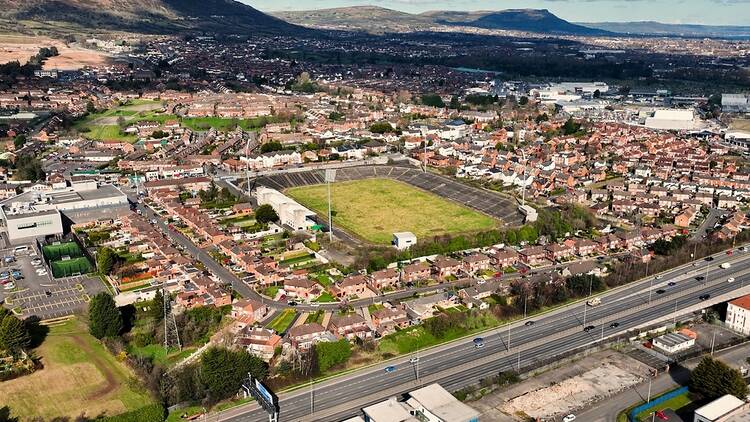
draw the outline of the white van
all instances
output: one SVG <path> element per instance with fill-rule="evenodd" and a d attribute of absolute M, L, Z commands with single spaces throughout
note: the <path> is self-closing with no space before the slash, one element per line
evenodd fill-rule
<path fill-rule="evenodd" d="M 25 246 L 18 246 L 14 248 L 14 254 L 25 253 L 29 251 L 29 247 L 24 245 Z"/>

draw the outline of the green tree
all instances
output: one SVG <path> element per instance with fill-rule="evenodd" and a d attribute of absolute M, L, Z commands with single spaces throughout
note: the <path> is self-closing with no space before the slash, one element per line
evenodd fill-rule
<path fill-rule="evenodd" d="M 162 289 L 156 291 L 156 293 L 149 312 L 150 315 L 154 320 L 158 321 L 162 320 L 164 311 L 163 306 L 164 308 L 164 301 L 165 299 L 162 293 Z"/>
<path fill-rule="evenodd" d="M 113 299 L 107 292 L 101 292 L 92 298 L 89 305 L 89 330 L 92 335 L 98 339 L 109 337 L 115 337 L 119 335 L 123 327 L 123 323 L 122 316 Z"/>
<path fill-rule="evenodd" d="M 461 104 L 458 97 L 453 95 L 450 101 L 449 108 L 457 110 L 460 110 L 461 106 Z"/>
<path fill-rule="evenodd" d="M 14 145 L 16 149 L 20 149 L 26 143 L 27 139 L 25 135 L 21 134 L 22 135 L 17 135 L 14 139 Z"/>
<path fill-rule="evenodd" d="M 11 409 L 7 406 L 2 406 L 4 407 L 0 407 L 0 422 L 19 422 L 19 418 L 11 416 Z"/>
<path fill-rule="evenodd" d="M 225 348 L 211 347 L 201 355 L 201 379 L 209 393 L 209 400 L 215 402 L 230 397 L 238 392 L 243 381 L 249 373 L 255 378 L 264 380 L 268 373 L 268 365 L 257 357 L 249 354 L 245 351 L 232 351 Z"/>
<path fill-rule="evenodd" d="M 0 348 L 10 351 L 13 354 L 17 354 L 29 347 L 31 340 L 29 333 L 23 322 L 13 315 L 6 315 L 0 324 Z"/>
<path fill-rule="evenodd" d="M 110 275 L 117 262 L 118 254 L 111 248 L 107 247 L 103 247 L 98 250 L 96 257 L 97 269 L 101 275 Z"/>
<path fill-rule="evenodd" d="M 351 349 L 351 345 L 347 340 L 343 339 L 336 342 L 322 342 L 315 345 L 315 352 L 319 373 L 324 373 L 334 366 L 345 362 L 350 358 L 352 353 Z"/>
<path fill-rule="evenodd" d="M 714 399 L 727 394 L 730 394 L 744 400 L 748 393 L 748 387 L 739 371 L 730 367 L 724 363 L 709 356 L 705 356 L 701 361 L 699 365 L 691 372 L 690 381 L 690 389 L 699 393 L 709 399 Z"/>
<path fill-rule="evenodd" d="M 440 96 L 437 94 L 431 93 L 433 94 L 428 94 L 422 95 L 421 100 L 424 105 L 433 107 L 444 108 L 445 104 Z"/>
<path fill-rule="evenodd" d="M 279 217 L 271 205 L 265 204 L 258 207 L 255 212 L 255 218 L 258 223 L 266 224 L 270 222 L 274 222 L 279 221 Z"/>
<path fill-rule="evenodd" d="M 521 96 L 519 100 L 519 105 L 524 106 L 528 104 L 528 97 L 524 96 Z"/>
<path fill-rule="evenodd" d="M 263 144 L 261 147 L 261 153 L 265 153 L 270 152 L 279 151 L 283 149 L 283 145 L 280 142 L 274 141 L 270 142 L 268 142 Z"/>

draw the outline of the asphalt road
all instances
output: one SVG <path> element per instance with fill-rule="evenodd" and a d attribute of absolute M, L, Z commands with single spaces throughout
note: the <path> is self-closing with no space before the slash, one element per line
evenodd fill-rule
<path fill-rule="evenodd" d="M 407 356 L 317 384 L 312 395 L 308 388 L 280 395 L 280 421 L 336 421 L 358 414 L 361 407 L 407 392 L 427 383 L 436 382 L 451 391 L 476 383 L 480 379 L 518 366 L 527 367 L 597 341 L 602 337 L 615 336 L 679 310 L 700 303 L 699 295 L 708 293 L 715 297 L 735 290 L 750 284 L 750 254 L 737 254 L 731 257 L 720 253 L 713 262 L 698 261 L 698 267 L 687 265 L 664 273 L 660 280 L 646 279 L 603 295 L 602 305 L 593 308 L 580 304 L 572 305 L 538 318 L 533 325 L 527 326 L 521 321 L 483 334 L 485 347 L 477 350 L 470 339 L 460 340 L 422 352 L 418 365 L 411 365 Z M 242 421 L 260 421 L 266 418 L 253 404 L 223 413 L 221 420 Z M 725 261 L 734 261 L 730 269 L 721 269 L 718 265 Z M 387 365 L 395 365 L 396 372 L 386 373 L 382 369 Z M 695 276 L 705 274 L 708 267 L 708 280 L 696 281 Z M 583 325 L 595 325 L 591 332 L 583 332 Z M 726 282 L 730 275 L 738 279 L 732 283 Z M 620 324 L 615 329 L 610 326 L 613 321 Z M 667 282 L 675 282 L 676 286 L 668 286 Z M 664 290 L 663 294 L 654 293 L 660 289 Z"/>

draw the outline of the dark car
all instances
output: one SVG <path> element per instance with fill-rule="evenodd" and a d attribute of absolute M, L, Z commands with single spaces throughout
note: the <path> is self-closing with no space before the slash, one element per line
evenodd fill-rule
<path fill-rule="evenodd" d="M 295 301 L 290 301 L 289 300 L 288 305 L 292 306 L 296 306 L 299 304 Z"/>
<path fill-rule="evenodd" d="M 618 322 L 614 322 L 610 324 L 610 328 L 616 328 L 620 326 L 620 323 Z"/>
<path fill-rule="evenodd" d="M 660 289 L 656 290 L 657 295 L 658 294 L 662 294 L 665 293 L 665 290 L 663 289 Z"/>
<path fill-rule="evenodd" d="M 396 367 L 391 365 L 384 368 L 384 370 L 386 373 L 390 373 L 396 371 Z"/>
<path fill-rule="evenodd" d="M 673 281 L 669 281 L 667 285 L 671 287 L 671 286 L 675 286 L 676 284 L 677 283 Z"/>
<path fill-rule="evenodd" d="M 594 325 L 589 325 L 584 328 L 584 332 L 588 332 L 596 328 L 595 327 Z"/>
<path fill-rule="evenodd" d="M 525 322 L 525 326 L 531 326 L 535 324 L 535 322 L 530 320 Z"/>
<path fill-rule="evenodd" d="M 715 259 L 711 256 L 709 256 L 705 258 L 705 261 L 709 262 L 714 260 Z"/>
<path fill-rule="evenodd" d="M 698 276 L 694 278 L 698 281 L 702 281 L 706 278 L 703 276 Z"/>
<path fill-rule="evenodd" d="M 699 299 L 703 301 L 708 300 L 710 298 L 710 294 L 704 294 L 699 296 Z"/>

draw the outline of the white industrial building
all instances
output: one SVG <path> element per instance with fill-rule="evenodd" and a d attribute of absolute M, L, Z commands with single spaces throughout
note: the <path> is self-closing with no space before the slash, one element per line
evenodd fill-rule
<path fill-rule="evenodd" d="M 274 189 L 261 186 L 256 189 L 256 197 L 259 205 L 263 205 L 268 204 L 275 210 L 279 217 L 281 224 L 288 226 L 295 230 L 307 230 L 317 223 L 313 219 L 316 214 L 280 192 Z"/>
<path fill-rule="evenodd" d="M 681 333 L 669 333 L 653 339 L 653 346 L 658 349 L 669 354 L 674 354 L 689 349 L 695 345 L 695 339 L 687 336 Z"/>
<path fill-rule="evenodd" d="M 722 94 L 722 112 L 739 113 L 750 113 L 750 94 Z"/>
<path fill-rule="evenodd" d="M 728 328 L 745 335 L 750 335 L 750 295 L 747 295 L 731 301 L 728 304 L 725 322 Z"/>
<path fill-rule="evenodd" d="M 128 209 L 128 197 L 113 185 L 98 186 L 96 182 L 91 181 L 75 182 L 69 187 L 39 191 L 28 191 L 3 201 L 0 207 L 0 224 L 6 233 L 11 243 L 52 235 L 60 235 L 64 233 L 63 215 L 73 222 L 80 222 L 91 221 L 107 216 L 105 212 L 114 209 Z"/>
<path fill-rule="evenodd" d="M 474 422 L 479 420 L 479 412 L 458 400 L 438 384 L 432 384 L 409 393 L 407 401 L 401 402 L 393 398 L 363 409 L 365 422 Z"/>
<path fill-rule="evenodd" d="M 397 232 L 393 234 L 393 238 L 392 243 L 396 248 L 400 250 L 404 250 L 409 248 L 417 243 L 417 237 L 411 232 Z"/>
<path fill-rule="evenodd" d="M 661 130 L 694 130 L 699 126 L 695 120 L 694 111 L 691 109 L 657 109 L 652 116 L 645 119 L 644 125 L 649 128 Z"/>
<path fill-rule="evenodd" d="M 744 401 L 732 395 L 725 395 L 695 410 L 693 422 L 746 422 L 748 419 L 748 404 Z"/>

